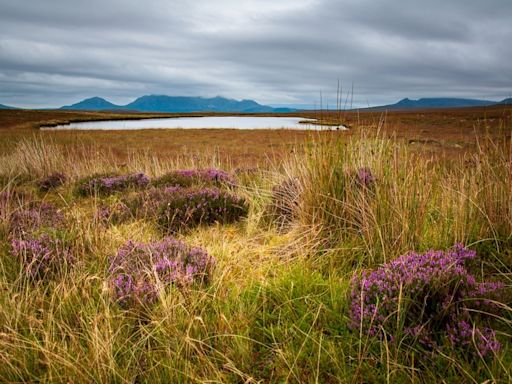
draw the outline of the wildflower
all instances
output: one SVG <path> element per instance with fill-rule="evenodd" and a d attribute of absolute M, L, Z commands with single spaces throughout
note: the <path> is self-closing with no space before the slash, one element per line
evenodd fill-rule
<path fill-rule="evenodd" d="M 172 186 L 189 187 L 198 184 L 202 184 L 220 186 L 224 184 L 232 185 L 236 184 L 236 179 L 228 173 L 222 170 L 212 168 L 208 169 L 202 169 L 198 170 L 194 169 L 184 170 L 178 170 L 170 172 L 162 176 L 155 180 L 154 184 L 158 186 Z"/>
<path fill-rule="evenodd" d="M 478 283 L 474 276 L 470 274 L 465 265 L 470 260 L 476 257 L 476 253 L 457 244 L 453 249 L 446 251 L 429 251 L 423 254 L 409 253 L 371 272 L 364 272 L 360 278 L 355 277 L 352 283 L 350 315 L 352 329 L 361 329 L 371 335 L 393 334 L 396 330 L 396 324 L 402 323 L 404 333 L 428 349 L 432 349 L 440 345 L 446 337 L 454 346 L 463 346 L 475 339 L 478 353 L 482 356 L 500 347 L 495 337 L 495 333 L 489 328 L 476 325 L 478 321 L 483 322 L 487 320 L 483 313 L 497 310 L 487 298 L 503 288 L 503 284 L 488 282 Z M 477 318 L 470 309 L 476 306 L 481 308 L 482 318 Z"/>
<path fill-rule="evenodd" d="M 24 271 L 29 278 L 34 279 L 40 279 L 57 275 L 65 265 L 72 265 L 75 260 L 68 246 L 67 247 L 61 239 L 54 238 L 47 234 L 44 234 L 39 237 L 31 237 L 24 240 L 14 239 L 11 243 L 11 255 L 19 259 L 22 263 Z"/>
<path fill-rule="evenodd" d="M 78 194 L 85 196 L 97 193 L 105 195 L 111 194 L 119 191 L 123 191 L 132 188 L 143 188 L 149 185 L 150 179 L 142 173 L 135 173 L 133 174 L 114 176 L 94 177 L 83 181 L 78 185 L 77 190 Z"/>
<path fill-rule="evenodd" d="M 179 287 L 189 285 L 193 283 L 206 283 L 210 277 L 215 261 L 206 251 L 198 247 L 191 247 L 173 238 L 167 237 L 161 241 L 150 243 L 137 243 L 129 241 L 119 249 L 116 255 L 109 260 L 110 283 L 115 300 L 124 308 L 150 304 L 156 301 L 159 294 L 168 286 L 175 285 Z"/>

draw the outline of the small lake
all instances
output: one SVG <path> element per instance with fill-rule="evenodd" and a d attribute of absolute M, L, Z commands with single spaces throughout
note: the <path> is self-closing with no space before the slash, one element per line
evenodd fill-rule
<path fill-rule="evenodd" d="M 338 129 L 342 130 L 347 129 L 343 126 L 335 127 L 328 127 L 311 124 L 315 120 L 310 120 L 299 117 L 269 117 L 247 116 L 208 116 L 204 117 L 155 118 L 146 119 L 130 120 L 116 120 L 100 121 L 78 122 L 50 127 L 41 127 L 41 129 L 48 130 L 127 130 L 154 129 L 281 129 L 304 130 L 332 130 Z"/>

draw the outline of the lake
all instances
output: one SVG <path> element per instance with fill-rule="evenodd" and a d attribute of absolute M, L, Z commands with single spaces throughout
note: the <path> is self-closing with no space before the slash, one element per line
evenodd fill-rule
<path fill-rule="evenodd" d="M 299 117 L 269 117 L 247 116 L 207 116 L 205 117 L 154 118 L 147 119 L 129 120 L 118 120 L 77 122 L 49 127 L 41 127 L 41 129 L 48 130 L 129 130 L 152 129 L 263 129 L 281 129 L 304 130 L 323 130 L 336 129 L 345 130 L 345 126 L 333 127 L 328 127 L 311 124 L 315 120 L 310 120 Z"/>

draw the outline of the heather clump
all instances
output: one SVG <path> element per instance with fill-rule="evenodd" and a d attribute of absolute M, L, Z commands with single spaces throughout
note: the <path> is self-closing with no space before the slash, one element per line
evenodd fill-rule
<path fill-rule="evenodd" d="M 51 203 L 41 202 L 35 202 L 24 208 L 20 208 L 16 210 L 10 215 L 9 222 L 9 232 L 12 237 L 23 237 L 41 228 L 60 228 L 64 224 L 65 218 L 63 212 Z"/>
<path fill-rule="evenodd" d="M 46 192 L 50 190 L 54 189 L 62 185 L 66 181 L 66 177 L 63 173 L 55 172 L 42 179 L 38 181 L 38 187 L 41 191 Z"/>
<path fill-rule="evenodd" d="M 166 204 L 177 193 L 182 189 L 179 187 L 171 187 L 157 188 L 153 187 L 146 190 L 133 194 L 128 194 L 122 198 L 122 203 L 128 207 L 134 217 L 145 218 L 156 218 L 161 207 Z"/>
<path fill-rule="evenodd" d="M 168 232 L 172 232 L 187 228 L 192 228 L 204 224 L 208 225 L 217 222 L 224 224 L 236 222 L 243 217 L 247 216 L 249 208 L 245 200 L 240 197 L 218 189 L 212 188 L 206 188 L 198 190 L 183 190 L 175 194 L 160 208 L 158 220 L 162 228 Z"/>
<path fill-rule="evenodd" d="M 10 254 L 21 262 L 23 270 L 26 276 L 34 280 L 38 280 L 55 277 L 66 267 L 74 264 L 75 260 L 70 248 L 63 240 L 46 233 L 36 237 L 28 237 L 25 239 L 16 239 L 12 240 Z"/>
<path fill-rule="evenodd" d="M 80 181 L 76 189 L 77 194 L 84 196 L 97 194 L 104 195 L 109 195 L 113 193 L 130 189 L 135 189 L 144 188 L 149 185 L 150 182 L 149 177 L 142 173 L 134 173 L 130 174 L 117 176 L 113 175 L 94 176 Z"/>
<path fill-rule="evenodd" d="M 361 277 L 355 278 L 352 283 L 350 315 L 352 329 L 393 341 L 400 338 L 400 343 L 420 344 L 425 350 L 439 350 L 447 343 L 458 349 L 473 347 L 472 351 L 480 356 L 484 356 L 501 348 L 492 326 L 492 314 L 498 312 L 498 307 L 493 304 L 493 300 L 504 285 L 496 282 L 478 282 L 468 269 L 468 263 L 477 256 L 475 252 L 457 244 L 453 249 L 446 251 L 429 251 L 423 254 L 409 253 L 370 272 L 364 272 Z"/>
<path fill-rule="evenodd" d="M 232 185 L 236 184 L 235 178 L 230 174 L 223 170 L 212 168 L 207 169 L 200 169 L 176 170 L 168 173 L 156 179 L 153 183 L 156 186 L 172 186 L 189 187 L 200 184 L 201 185 L 219 186 L 226 185 Z"/>
<path fill-rule="evenodd" d="M 184 242 L 168 237 L 161 241 L 149 243 L 137 243 L 129 241 L 119 249 L 116 255 L 109 260 L 110 284 L 114 299 L 118 303 L 124 308 L 130 308 L 148 305 L 154 303 L 160 294 L 164 292 L 167 287 L 174 286 L 181 287 L 188 286 L 194 283 L 208 283 L 215 261 L 203 248 L 187 246 Z"/>

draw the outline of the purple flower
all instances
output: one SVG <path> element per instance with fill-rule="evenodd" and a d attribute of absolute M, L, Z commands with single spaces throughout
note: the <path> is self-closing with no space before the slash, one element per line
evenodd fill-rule
<path fill-rule="evenodd" d="M 124 308 L 143 306 L 155 302 L 162 290 L 171 285 L 182 286 L 189 285 L 195 282 L 207 282 L 210 277 L 215 261 L 206 251 L 197 247 L 190 247 L 184 243 L 173 238 L 167 237 L 161 241 L 150 243 L 137 243 L 130 241 L 120 248 L 115 256 L 110 258 L 109 263 L 110 282 L 115 300 Z"/>
<path fill-rule="evenodd" d="M 75 260 L 68 246 L 66 246 L 62 240 L 51 237 L 46 233 L 37 238 L 32 237 L 25 240 L 20 240 L 16 239 L 12 241 L 10 254 L 19 259 L 22 263 L 24 271 L 29 278 L 38 279 L 52 277 L 58 274 L 64 266 L 73 264 Z"/>
<path fill-rule="evenodd" d="M 219 186 L 224 184 L 235 185 L 236 181 L 234 177 L 228 173 L 222 170 L 210 168 L 211 169 L 198 169 L 178 170 L 170 172 L 158 178 L 154 183 L 159 186 L 174 186 L 189 187 L 198 184 L 214 185 Z"/>
<path fill-rule="evenodd" d="M 194 227 L 204 224 L 211 224 L 216 222 L 223 223 L 230 223 L 235 222 L 248 214 L 248 206 L 246 202 L 238 196 L 213 188 L 203 188 L 205 189 L 181 190 L 173 194 L 161 205 L 159 213 L 159 223 L 164 230 L 171 232 Z"/>
<path fill-rule="evenodd" d="M 142 173 L 131 174 L 118 176 L 107 176 L 90 178 L 79 183 L 77 190 L 78 194 L 85 196 L 94 194 L 95 193 L 106 195 L 125 190 L 130 189 L 144 188 L 149 185 L 150 179 Z"/>
<path fill-rule="evenodd" d="M 55 206 L 49 203 L 33 203 L 27 208 L 14 211 L 11 216 L 9 222 L 9 231 L 11 236 L 15 236 L 22 237 L 42 227 L 53 228 L 60 228 L 64 222 L 64 216 L 62 212 L 58 210 Z"/>
<path fill-rule="evenodd" d="M 471 340 L 476 340 L 477 352 L 482 356 L 499 348 L 494 332 L 489 328 L 476 325 L 491 320 L 483 314 L 495 312 L 499 309 L 489 300 L 504 285 L 494 282 L 478 283 L 464 265 L 476 256 L 476 252 L 466 249 L 461 244 L 448 251 L 429 251 L 423 254 L 410 253 L 369 272 L 363 272 L 362 276 L 354 278 L 352 284 L 350 313 L 351 327 L 375 335 L 392 334 L 397 331 L 396 324 L 403 323 L 404 334 L 430 350 L 442 344 L 442 340 L 446 338 L 455 346 L 469 345 Z M 482 315 L 476 316 L 470 309 L 477 307 Z"/>
<path fill-rule="evenodd" d="M 371 188 L 374 184 L 376 180 L 372 173 L 370 168 L 366 167 L 359 168 L 356 174 L 356 179 L 359 185 L 360 185 L 366 188 Z"/>

